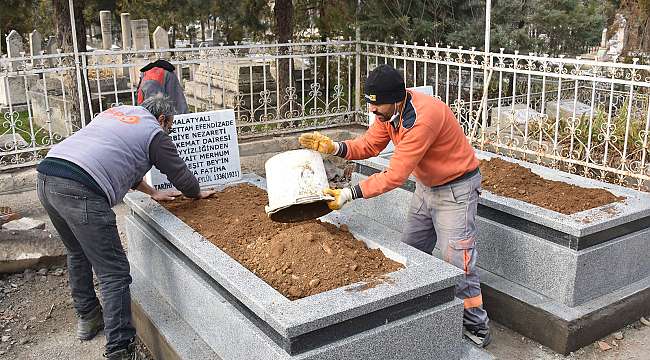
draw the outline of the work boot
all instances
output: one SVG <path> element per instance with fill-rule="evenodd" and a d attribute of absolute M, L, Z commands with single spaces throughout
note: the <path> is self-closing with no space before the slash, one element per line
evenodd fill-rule
<path fill-rule="evenodd" d="M 103 315 L 101 306 L 97 306 L 88 314 L 79 316 L 77 327 L 77 335 L 80 340 L 90 340 L 96 336 L 98 332 L 102 330 L 104 327 Z"/>
<path fill-rule="evenodd" d="M 103 353 L 103 357 L 110 360 L 137 360 L 137 354 L 135 350 L 135 343 L 133 339 L 130 344 L 125 348 L 114 351 L 110 353 Z"/>
<path fill-rule="evenodd" d="M 464 335 L 477 345 L 483 348 L 487 347 L 491 342 L 491 335 L 489 329 L 490 328 L 480 329 L 481 328 L 471 329 L 465 326 L 464 331 Z"/>

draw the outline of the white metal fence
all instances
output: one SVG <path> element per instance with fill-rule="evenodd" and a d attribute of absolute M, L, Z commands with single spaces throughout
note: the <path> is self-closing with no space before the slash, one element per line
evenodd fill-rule
<path fill-rule="evenodd" d="M 35 164 L 51 145 L 80 128 L 96 114 L 111 106 L 135 103 L 140 67 L 163 56 L 176 66 L 192 111 L 225 108 L 235 108 L 239 136 L 243 138 L 367 122 L 365 108 L 360 105 L 362 86 L 368 72 L 378 64 L 388 63 L 403 71 L 407 86 L 432 85 L 434 94 L 454 110 L 469 139 L 477 147 L 541 163 L 572 172 L 641 188 L 650 179 L 649 150 L 650 102 L 650 65 L 624 64 L 518 54 L 492 53 L 486 58 L 485 53 L 478 50 L 413 44 L 391 44 L 363 41 L 330 41 L 305 43 L 243 45 L 136 51 L 97 51 L 79 55 L 83 96 L 78 95 L 73 53 L 0 59 L 0 108 L 2 123 L 0 130 L 0 170 Z"/>
<path fill-rule="evenodd" d="M 625 64 L 519 54 L 491 53 L 487 59 L 484 53 L 473 49 L 362 42 L 362 62 L 365 74 L 378 64 L 388 63 L 403 71 L 407 86 L 431 85 L 436 96 L 445 102 L 454 110 L 468 137 L 476 147 L 524 159 L 586 176 L 643 188 L 650 178 L 649 150 L 650 104 L 650 65 Z M 487 97 L 482 96 L 487 83 Z"/>
<path fill-rule="evenodd" d="M 350 124 L 355 121 L 354 80 L 355 43 L 351 41 L 244 45 L 173 49 L 157 49 L 137 51 L 97 51 L 80 54 L 78 59 L 81 69 L 80 80 L 75 76 L 74 54 L 62 54 L 0 59 L 0 110 L 2 117 L 0 132 L 0 170 L 31 165 L 39 161 L 53 144 L 80 129 L 98 113 L 112 106 L 136 103 L 140 68 L 159 58 L 165 58 L 177 67 L 176 73 L 184 88 L 190 111 L 229 108 L 235 109 L 239 137 L 244 138 Z M 79 97 L 77 80 L 81 82 L 82 93 Z"/>

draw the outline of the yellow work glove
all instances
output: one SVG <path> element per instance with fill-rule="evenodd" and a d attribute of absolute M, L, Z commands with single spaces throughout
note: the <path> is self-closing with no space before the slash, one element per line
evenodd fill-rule
<path fill-rule="evenodd" d="M 337 189 L 328 188 L 323 191 L 324 194 L 334 197 L 335 199 L 327 202 L 328 207 L 332 210 L 340 210 L 343 206 L 345 204 L 353 199 L 351 188 Z"/>
<path fill-rule="evenodd" d="M 305 148 L 317 151 L 324 154 L 332 154 L 336 153 L 338 149 L 338 145 L 334 142 L 328 137 L 317 132 L 315 132 L 302 134 L 299 138 L 299 143 Z"/>

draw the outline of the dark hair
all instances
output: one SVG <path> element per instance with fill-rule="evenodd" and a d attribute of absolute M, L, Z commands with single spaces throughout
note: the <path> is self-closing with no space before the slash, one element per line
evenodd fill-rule
<path fill-rule="evenodd" d="M 145 99 L 140 106 L 144 108 L 152 114 L 157 120 L 161 115 L 165 115 L 167 117 L 173 116 L 176 112 L 173 101 L 168 97 L 160 93 Z"/>

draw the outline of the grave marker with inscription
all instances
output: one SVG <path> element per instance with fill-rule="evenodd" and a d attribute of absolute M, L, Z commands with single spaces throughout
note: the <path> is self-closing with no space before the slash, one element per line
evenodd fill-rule
<path fill-rule="evenodd" d="M 12 30 L 6 37 L 7 51 L 7 58 L 16 58 L 24 56 L 23 51 L 24 51 L 22 38 L 20 34 L 16 30 Z M 9 71 L 18 71 L 21 67 L 21 61 L 12 61 L 9 67 Z"/>
<path fill-rule="evenodd" d="M 151 46 L 149 35 L 148 20 L 146 19 L 141 19 L 137 20 L 131 20 L 131 32 L 133 39 L 132 46 L 137 50 L 150 50 Z"/>
<path fill-rule="evenodd" d="M 112 44 L 112 21 L 111 12 L 107 10 L 102 10 L 104 11 L 100 11 L 100 19 L 102 42 L 102 48 L 105 50 L 111 50 Z"/>
<path fill-rule="evenodd" d="M 241 178 L 241 170 L 234 111 L 230 109 L 224 110 L 178 115 L 174 117 L 173 132 L 170 136 L 177 147 L 180 157 L 187 163 L 188 167 L 195 175 L 203 187 L 228 183 Z M 168 189 L 173 189 L 173 185 L 167 180 L 166 176 L 154 167 L 146 176 L 146 181 L 155 188 L 159 190 Z"/>

